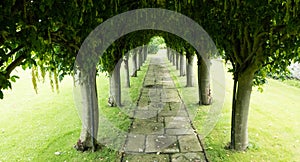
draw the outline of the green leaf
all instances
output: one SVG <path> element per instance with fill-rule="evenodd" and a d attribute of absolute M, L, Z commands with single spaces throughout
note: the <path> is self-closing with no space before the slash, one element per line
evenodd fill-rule
<path fill-rule="evenodd" d="M 14 75 L 9 79 L 13 82 L 16 82 L 16 79 L 19 79 L 19 77 L 15 75 Z"/>

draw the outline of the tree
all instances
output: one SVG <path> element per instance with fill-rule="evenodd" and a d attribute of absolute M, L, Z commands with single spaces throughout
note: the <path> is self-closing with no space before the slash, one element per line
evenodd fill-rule
<path fill-rule="evenodd" d="M 194 50 L 191 49 L 191 47 L 187 47 L 189 48 L 186 48 L 186 87 L 192 87 L 194 86 L 193 77 L 193 69 L 194 55 L 195 57 L 194 53 Z"/>
<path fill-rule="evenodd" d="M 105 3 L 101 1 L 90 2 L 84 1 L 62 1 L 58 2 L 53 0 L 38 2 L 40 1 L 26 1 L 18 2 L 5 0 L 0 2 L 0 7 L 3 13 L 0 17 L 0 48 L 0 71 L 0 99 L 3 95 L 2 90 L 11 87 L 11 81 L 15 81 L 18 76 L 10 76 L 12 70 L 21 65 L 24 69 L 29 68 L 33 68 L 33 82 L 36 89 L 36 72 L 39 67 L 43 78 L 46 71 L 53 75 L 56 83 L 58 78 L 62 79 L 64 75 L 73 74 L 73 67 L 76 55 L 83 41 L 91 31 L 105 19 L 111 16 L 103 14 L 102 17 L 97 16 L 99 12 L 103 11 L 102 7 Z M 91 123 L 92 119 L 89 115 L 89 110 L 97 111 L 97 107 L 90 108 L 95 99 L 91 101 L 89 99 L 87 88 L 82 88 L 83 97 L 85 110 L 85 115 L 83 123 L 83 127 L 78 145 L 80 145 L 82 150 L 95 145 L 92 137 L 96 137 L 95 133 L 91 135 L 90 126 L 85 123 Z M 85 84 L 81 84 L 82 87 L 94 86 L 90 78 L 95 76 L 86 77 L 90 80 Z M 92 88 L 91 92 L 96 92 Z M 94 93 L 93 98 L 97 95 Z M 96 122 L 97 118 L 94 118 Z"/>
<path fill-rule="evenodd" d="M 132 58 L 133 66 L 133 71 L 131 75 L 133 77 L 137 77 L 137 69 L 138 71 L 137 66 L 137 50 L 135 50 L 137 49 L 133 50 Z"/>
<path fill-rule="evenodd" d="M 250 98 L 253 85 L 259 85 L 264 83 L 265 75 L 266 71 L 273 72 L 283 71 L 290 64 L 290 60 L 300 54 L 296 52 L 299 47 L 299 33 L 300 28 L 299 9 L 299 2 L 290 0 L 284 1 L 273 0 L 269 1 L 249 1 L 229 0 L 231 1 L 213 2 L 201 2 L 202 10 L 194 14 L 207 15 L 209 18 L 199 21 L 217 44 L 218 49 L 225 51 L 225 59 L 231 62 L 233 67 L 230 71 L 233 73 L 234 78 L 232 112 L 232 124 L 230 148 L 237 150 L 245 150 L 248 145 L 248 132 L 247 134 Z"/>
<path fill-rule="evenodd" d="M 184 57 L 185 59 L 183 52 L 182 52 L 180 56 L 180 76 L 185 76 L 185 62 Z"/>
<path fill-rule="evenodd" d="M 129 64 L 128 66 L 129 60 L 129 54 L 125 55 L 124 61 L 124 65 L 126 78 L 125 82 L 127 82 L 125 84 L 127 88 L 130 88 L 130 76 L 129 72 L 130 74 L 129 69 Z"/>
<path fill-rule="evenodd" d="M 165 46 L 165 43 L 163 38 L 158 36 L 154 36 L 156 37 L 151 38 L 149 43 L 148 46 L 148 53 L 153 53 L 153 54 L 157 53 L 159 49 Z"/>

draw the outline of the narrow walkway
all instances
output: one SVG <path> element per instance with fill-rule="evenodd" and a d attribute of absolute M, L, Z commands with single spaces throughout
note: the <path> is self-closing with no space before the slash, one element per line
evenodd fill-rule
<path fill-rule="evenodd" d="M 134 113 L 134 118 L 126 140 L 122 162 L 188 162 L 192 161 L 195 162 L 206 161 L 205 155 L 198 136 L 193 127 L 189 118 L 186 108 L 181 99 L 168 70 L 165 61 L 165 56 L 159 55 L 149 55 L 150 62 L 147 74 L 144 80 L 144 86 L 141 92 L 137 107 Z"/>

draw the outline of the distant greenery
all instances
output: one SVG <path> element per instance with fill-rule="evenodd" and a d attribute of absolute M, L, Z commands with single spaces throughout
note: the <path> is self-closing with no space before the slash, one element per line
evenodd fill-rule
<path fill-rule="evenodd" d="M 166 48 L 166 45 L 163 37 L 157 36 L 156 36 L 152 38 L 151 39 L 148 45 L 148 52 L 151 53 L 155 54 L 157 53 L 159 49 L 164 48 Z"/>

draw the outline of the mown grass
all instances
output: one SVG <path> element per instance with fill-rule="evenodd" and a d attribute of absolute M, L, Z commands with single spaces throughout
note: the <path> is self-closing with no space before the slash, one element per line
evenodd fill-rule
<path fill-rule="evenodd" d="M 225 73 L 226 88 L 225 89 L 225 100 L 221 114 L 214 117 L 219 119 L 213 130 L 203 139 L 207 155 L 210 161 L 244 161 L 255 161 L 259 162 L 264 161 L 284 161 L 288 162 L 293 161 L 299 161 L 300 157 L 300 119 L 300 103 L 299 99 L 300 93 L 299 82 L 294 80 L 282 82 L 268 78 L 268 82 L 264 87 L 263 93 L 261 93 L 254 87 L 251 98 L 250 112 L 248 125 L 249 139 L 250 146 L 248 150 L 244 152 L 237 152 L 224 149 L 230 140 L 231 105 L 232 89 L 233 82 L 231 74 Z M 209 110 L 209 106 L 196 106 L 195 94 L 197 94 L 196 84 L 194 88 L 185 88 L 185 77 L 178 77 L 178 72 L 172 66 L 170 70 L 183 98 L 185 103 L 189 109 L 198 109 L 197 114 L 193 122 L 199 132 L 203 131 L 203 124 L 206 124 L 204 119 Z M 194 76 L 198 76 L 196 72 Z"/>
<path fill-rule="evenodd" d="M 78 152 L 73 147 L 79 137 L 81 128 L 81 123 L 73 97 L 73 82 L 71 77 L 66 77 L 60 84 L 60 93 L 55 93 L 51 92 L 50 84 L 47 83 L 38 85 L 38 94 L 35 94 L 32 85 L 30 72 L 21 70 L 17 70 L 16 73 L 22 78 L 13 84 L 13 90 L 5 91 L 5 96 L 4 100 L 0 100 L 0 140 L 0 162 L 15 161 L 116 161 L 120 156 L 118 152 L 105 147 L 100 151 L 93 153 L 89 152 Z M 97 79 L 99 106 L 100 104 L 100 111 L 104 113 L 117 127 L 125 131 L 127 130 L 131 122 L 128 116 L 118 108 L 112 108 L 107 106 L 108 88 L 108 78 L 101 73 Z M 138 73 L 138 77 L 130 80 L 134 83 L 129 93 L 132 97 L 132 102 L 136 101 L 148 66 L 144 66 Z M 55 155 L 56 151 L 60 155 Z"/>
<path fill-rule="evenodd" d="M 289 80 L 285 80 L 282 82 L 288 85 L 300 88 L 300 80 L 292 79 L 287 79 Z"/>

